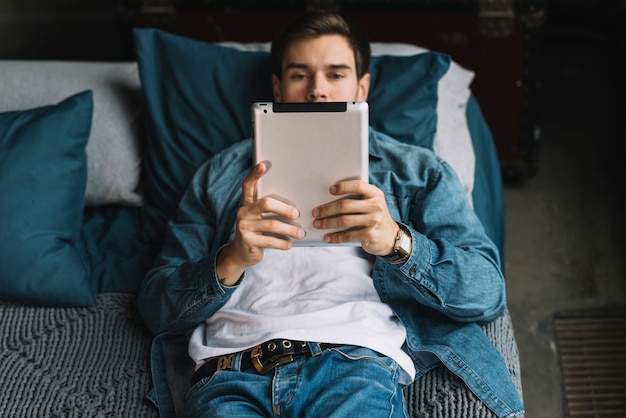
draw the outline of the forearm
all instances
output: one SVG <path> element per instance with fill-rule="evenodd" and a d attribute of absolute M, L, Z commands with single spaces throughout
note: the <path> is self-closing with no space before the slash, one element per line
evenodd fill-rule
<path fill-rule="evenodd" d="M 416 302 L 434 309 L 455 320 L 465 322 L 485 322 L 497 318 L 503 311 L 506 303 L 504 279 L 499 267 L 499 260 L 496 248 L 489 242 L 467 246 L 454 245 L 445 239 L 430 239 L 411 228 L 413 239 L 413 253 L 407 261 L 398 266 L 384 265 L 386 280 L 393 280 L 404 288 L 401 294 L 408 295 Z"/>
<path fill-rule="evenodd" d="M 176 215 L 169 223 L 165 241 L 151 269 L 144 278 L 139 294 L 139 306 L 141 314 L 151 330 L 157 334 L 165 331 L 181 333 L 205 320 L 224 304 L 234 289 L 227 287 L 230 282 L 221 284 L 216 273 L 216 256 L 229 239 L 230 232 L 236 221 L 235 214 L 241 191 L 239 186 L 250 165 L 249 153 L 251 144 L 248 140 L 233 146 L 233 152 L 218 155 L 198 169 L 179 205 Z"/>
<path fill-rule="evenodd" d="M 497 318 L 503 311 L 506 303 L 504 278 L 499 267 L 499 260 L 496 249 L 487 244 L 468 247 L 453 246 L 447 240 L 428 240 L 423 238 L 423 249 L 429 255 L 429 259 L 424 260 L 423 273 L 417 277 L 417 281 L 421 287 L 428 289 L 427 293 L 433 296 L 431 306 L 441 311 L 451 318 L 461 321 L 482 322 Z"/>

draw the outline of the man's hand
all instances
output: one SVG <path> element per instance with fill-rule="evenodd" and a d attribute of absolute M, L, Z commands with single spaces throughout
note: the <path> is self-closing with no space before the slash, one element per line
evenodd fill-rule
<path fill-rule="evenodd" d="M 299 212 L 295 207 L 270 197 L 265 197 L 255 200 L 254 195 L 256 185 L 258 181 L 267 171 L 267 166 L 262 162 L 255 166 L 242 182 L 242 198 L 240 207 L 237 212 L 234 240 L 223 248 L 218 256 L 216 269 L 218 277 L 223 284 L 228 285 L 234 284 L 247 268 L 260 262 L 263 257 L 263 249 L 268 248 L 286 250 L 291 248 L 292 244 L 289 238 L 296 239 L 302 239 L 305 234 L 304 230 L 289 223 L 276 218 L 282 218 L 293 221 L 298 220 Z"/>
<path fill-rule="evenodd" d="M 399 228 L 397 224 L 392 218 L 387 207 L 384 194 L 379 188 L 359 180 L 353 180 L 335 183 L 330 189 L 330 193 L 335 196 L 350 195 L 359 195 L 361 198 L 351 198 L 341 199 L 317 207 L 312 210 L 313 224 L 316 229 L 340 228 L 350 230 L 326 234 L 324 238 L 327 243 L 340 243 L 354 241 L 360 241 L 364 251 L 374 255 L 386 255 L 393 252 L 394 242 Z"/>

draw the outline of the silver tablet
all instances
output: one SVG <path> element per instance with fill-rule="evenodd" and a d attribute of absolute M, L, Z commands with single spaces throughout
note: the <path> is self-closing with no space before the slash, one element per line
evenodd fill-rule
<path fill-rule="evenodd" d="M 252 106 L 252 128 L 254 143 L 254 163 L 266 161 L 269 169 L 257 184 L 256 197 L 272 196 L 293 204 L 300 210 L 300 217 L 297 223 L 306 231 L 304 240 L 293 240 L 294 245 L 312 246 L 327 245 L 323 240 L 323 235 L 334 230 L 317 230 L 313 228 L 311 210 L 316 206 L 338 198 L 329 193 L 330 186 L 339 180 L 358 179 L 368 182 L 368 129 L 369 123 L 368 104 L 363 102 L 297 103 L 256 102 Z M 348 245 L 361 245 L 357 242 Z"/>

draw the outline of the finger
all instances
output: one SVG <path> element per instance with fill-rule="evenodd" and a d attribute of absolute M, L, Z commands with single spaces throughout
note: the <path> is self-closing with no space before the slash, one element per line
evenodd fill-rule
<path fill-rule="evenodd" d="M 342 215 L 313 220 L 313 226 L 317 229 L 339 229 L 344 230 L 354 228 L 366 228 L 372 223 L 370 216 L 362 214 L 352 214 L 348 215 Z"/>
<path fill-rule="evenodd" d="M 237 221 L 238 227 L 242 232 L 247 231 L 256 234 L 268 233 L 272 234 L 285 235 L 297 239 L 301 239 L 304 235 L 304 231 L 296 222 L 300 215 L 298 210 L 294 207 L 279 200 L 269 197 L 263 197 L 249 205 L 239 207 L 237 214 Z"/>
<path fill-rule="evenodd" d="M 378 199 L 384 201 L 384 193 L 375 186 L 369 184 L 359 180 L 352 180 L 336 183 L 330 187 L 329 192 L 339 198 L 334 201 L 315 207 L 312 212 L 313 218 L 319 218 L 339 215 L 345 213 L 369 212 L 368 205 Z M 367 205 L 362 206 L 357 202 L 368 202 Z"/>
<path fill-rule="evenodd" d="M 284 236 L 278 236 L 266 234 L 251 234 L 251 235 L 248 241 L 246 241 L 250 246 L 250 248 L 254 248 L 265 249 L 269 248 L 273 249 L 286 250 L 290 249 L 293 245 L 291 240 Z"/>
<path fill-rule="evenodd" d="M 256 220 L 245 220 L 238 224 L 239 231 L 244 242 L 251 247 L 274 248 L 284 249 L 286 244 L 282 241 L 289 241 L 293 239 L 299 240 L 305 237 L 305 231 L 297 225 L 273 216 Z"/>
<path fill-rule="evenodd" d="M 259 179 L 264 175 L 267 170 L 267 166 L 264 162 L 260 162 L 254 167 L 242 182 L 242 194 L 241 205 L 244 206 L 248 205 L 254 202 L 255 198 L 255 191 L 256 185 Z"/>
<path fill-rule="evenodd" d="M 316 219 L 321 219 L 334 217 L 343 215 L 356 214 L 385 213 L 386 203 L 382 200 L 378 198 L 372 198 L 364 199 L 360 197 L 346 197 L 326 204 L 315 207 L 312 211 L 312 216 Z"/>
<path fill-rule="evenodd" d="M 286 219 L 275 216 L 268 216 L 259 221 L 255 222 L 254 228 L 257 235 L 267 235 L 297 239 L 301 239 L 304 238 L 305 232 L 299 225 Z"/>
<path fill-rule="evenodd" d="M 355 194 L 360 195 L 366 198 L 376 195 L 379 190 L 376 186 L 367 183 L 360 180 L 349 180 L 335 183 L 330 187 L 329 192 L 333 195 L 340 195 Z"/>
<path fill-rule="evenodd" d="M 353 227 L 346 229 L 342 229 L 338 231 L 326 234 L 324 237 L 325 242 L 332 244 L 337 244 L 351 242 L 360 242 L 363 249 L 370 254 L 379 255 L 390 254 L 392 247 L 393 239 L 388 237 L 382 229 L 366 227 Z"/>
<path fill-rule="evenodd" d="M 330 233 L 324 236 L 324 241 L 331 244 L 338 244 L 350 242 L 363 242 L 364 240 L 362 236 L 364 230 L 359 228 L 351 229 Z"/>
<path fill-rule="evenodd" d="M 270 196 L 266 196 L 259 199 L 248 205 L 243 207 L 246 213 L 253 218 L 258 219 L 264 214 L 282 217 L 291 220 L 295 220 L 299 218 L 300 214 L 296 207 Z"/>

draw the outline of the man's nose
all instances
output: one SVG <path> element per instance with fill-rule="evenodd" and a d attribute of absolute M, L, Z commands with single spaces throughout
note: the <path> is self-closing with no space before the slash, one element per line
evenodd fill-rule
<path fill-rule="evenodd" d="M 327 95 L 325 85 L 325 81 L 318 76 L 312 79 L 309 89 L 309 93 L 307 95 L 307 99 L 310 101 L 323 101 L 327 99 Z"/>

